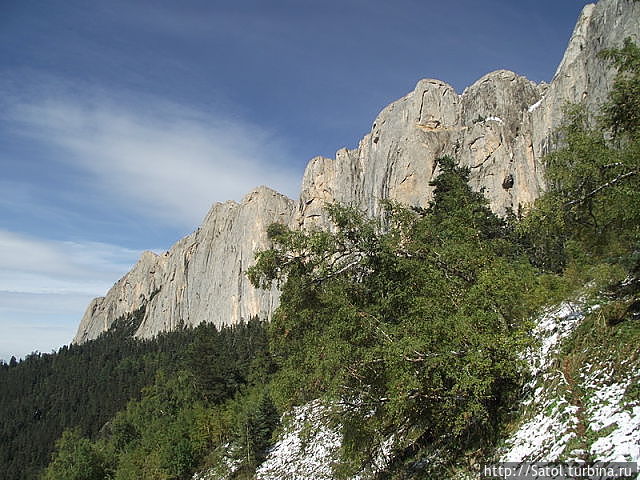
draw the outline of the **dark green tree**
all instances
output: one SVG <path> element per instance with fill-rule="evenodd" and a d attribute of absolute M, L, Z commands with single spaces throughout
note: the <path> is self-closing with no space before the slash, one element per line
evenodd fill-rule
<path fill-rule="evenodd" d="M 565 267 L 569 261 L 575 264 L 604 261 L 613 264 L 623 265 L 628 269 L 638 268 L 638 252 L 640 242 L 640 49 L 627 38 L 622 48 L 603 51 L 602 56 L 610 61 L 617 71 L 609 97 L 600 114 L 598 126 L 594 128 L 590 113 L 582 106 L 569 106 L 566 111 L 564 123 L 560 130 L 561 146 L 546 157 L 546 175 L 548 192 L 539 199 L 521 227 L 531 241 L 534 256 L 541 264 L 557 271 Z"/>
<path fill-rule="evenodd" d="M 604 126 L 610 130 L 615 138 L 624 135 L 637 136 L 640 132 L 640 49 L 630 38 L 626 38 L 621 48 L 604 50 L 600 55 L 612 63 L 617 72 L 608 100 L 602 108 L 602 119 Z"/>
<path fill-rule="evenodd" d="M 43 480 L 103 480 L 107 478 L 106 461 L 91 442 L 87 439 L 82 437 L 78 429 L 66 430 L 61 437 L 56 443 L 56 450 L 52 460 L 42 476 Z"/>
<path fill-rule="evenodd" d="M 197 335 L 196 330 L 181 330 L 159 335 L 153 339 L 139 340 L 131 336 L 145 312 L 141 310 L 117 320 L 110 330 L 95 340 L 79 345 L 66 346 L 51 354 L 32 353 L 13 367 L 0 369 L 0 445 L 0 469 L 3 480 L 34 480 L 49 462 L 57 440 L 65 430 L 79 428 L 82 435 L 93 440 L 103 433 L 105 424 L 130 401 L 139 398 L 142 388 L 153 384 L 157 372 L 161 367 L 169 376 L 183 366 L 183 358 Z M 207 327 L 201 327 L 203 335 L 208 332 Z"/>
<path fill-rule="evenodd" d="M 263 386 L 254 389 L 236 403 L 236 422 L 233 442 L 235 447 L 234 455 L 241 465 L 241 475 L 251 477 L 258 465 L 265 459 L 267 450 L 272 443 L 272 435 L 279 422 L 279 414 L 271 399 L 268 389 Z"/>
<path fill-rule="evenodd" d="M 275 247 L 260 254 L 249 276 L 256 285 L 268 285 L 273 279 L 283 282 L 281 305 L 271 322 L 272 348 L 280 367 L 273 384 L 274 397 L 282 405 L 301 403 L 323 395 L 346 411 L 345 447 L 351 458 L 371 454 L 370 448 L 392 432 L 402 432 L 410 442 L 432 442 L 463 449 L 491 438 L 517 392 L 523 365 L 518 354 L 527 343 L 528 319 L 535 307 L 536 272 L 521 252 L 507 224 L 491 212 L 484 197 L 468 186 L 469 171 L 448 158 L 439 159 L 440 174 L 434 182 L 434 197 L 428 208 L 413 210 L 389 204 L 386 218 L 372 221 L 353 208 L 333 205 L 328 208 L 335 227 L 329 232 L 295 232 L 277 225 L 268 230 Z"/>

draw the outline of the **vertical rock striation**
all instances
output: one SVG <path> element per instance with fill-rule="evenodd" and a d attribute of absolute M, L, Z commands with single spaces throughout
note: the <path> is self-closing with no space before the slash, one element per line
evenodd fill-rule
<path fill-rule="evenodd" d="M 275 288 L 270 291 L 256 289 L 251 286 L 244 272 L 253 259 L 256 250 L 267 248 L 266 228 L 273 222 L 290 223 L 295 211 L 295 202 L 267 187 L 259 187 L 247 195 L 239 204 L 231 201 L 215 204 L 209 212 L 200 228 L 178 242 L 169 250 L 160 256 L 146 251 L 134 268 L 116 283 L 105 296 L 93 300 L 85 312 L 73 342 L 82 343 L 106 331 L 117 318 L 145 306 L 145 314 L 136 336 L 148 337 L 184 325 L 196 325 L 202 322 L 210 322 L 219 325 L 234 323 L 256 316 L 269 318 L 278 301 L 279 293 Z"/>
<path fill-rule="evenodd" d="M 337 201 L 354 205 L 371 215 L 379 213 L 379 200 L 387 198 L 414 205 L 426 206 L 431 198 L 430 180 L 438 173 L 436 158 L 449 154 L 470 168 L 472 187 L 485 192 L 494 211 L 502 214 L 532 202 L 544 188 L 542 157 L 552 147 L 553 133 L 561 122 L 563 105 L 568 102 L 583 102 L 591 109 L 602 103 L 611 83 L 612 73 L 598 56 L 599 50 L 620 46 L 625 37 L 630 36 L 637 41 L 640 34 L 640 3 L 633 0 L 602 0 L 584 7 L 561 63 L 550 84 L 537 84 L 506 69 L 490 73 L 459 94 L 447 83 L 431 79 L 420 80 L 412 92 L 383 109 L 356 149 L 339 149 L 334 159 L 316 157 L 310 161 L 304 174 L 299 201 L 295 202 L 265 187 L 254 190 L 240 203 L 226 202 L 213 207 L 198 230 L 180 241 L 161 256 L 146 251 L 133 269 L 114 285 L 107 295 L 90 302 L 73 342 L 80 343 L 96 337 L 109 328 L 116 318 L 145 306 L 145 317 L 137 332 L 137 336 L 149 336 L 178 326 L 212 322 L 218 325 L 236 323 L 255 315 L 268 319 L 279 300 L 278 290 L 259 291 L 250 286 L 244 273 L 253 260 L 254 251 L 268 247 L 265 229 L 271 222 L 280 222 L 296 228 L 326 228 L 328 224 L 324 209 L 325 203 Z"/>
<path fill-rule="evenodd" d="M 297 220 L 300 226 L 327 225 L 322 213 L 322 205 L 328 201 L 351 202 L 371 214 L 377 214 L 379 198 L 390 198 L 407 203 L 425 206 L 431 197 L 429 183 L 437 171 L 434 160 L 441 155 L 452 155 L 471 169 L 473 186 L 478 190 L 483 189 L 495 212 L 504 213 L 511 208 L 516 209 L 533 201 L 544 188 L 542 156 L 550 150 L 554 131 L 560 124 L 565 103 L 583 102 L 593 110 L 605 100 L 613 74 L 597 53 L 603 49 L 620 46 L 627 35 L 638 40 L 640 33 L 640 4 L 631 0 L 601 0 L 597 5 L 589 4 L 584 7 L 563 58 L 551 83 L 536 84 L 510 71 L 500 70 L 484 76 L 459 95 L 447 83 L 430 79 L 419 81 L 411 93 L 386 107 L 375 120 L 370 131 L 355 150 L 339 149 L 334 160 L 318 157 L 311 160 L 304 175 Z"/>

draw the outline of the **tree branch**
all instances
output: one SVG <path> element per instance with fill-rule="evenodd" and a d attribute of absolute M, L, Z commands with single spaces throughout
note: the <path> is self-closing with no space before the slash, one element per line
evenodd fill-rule
<path fill-rule="evenodd" d="M 565 202 L 565 206 L 571 206 L 582 203 L 599 193 L 601 191 L 625 179 L 638 174 L 638 170 L 634 170 L 618 176 L 612 180 L 600 186 L 578 199 L 573 200 L 566 203 Z"/>

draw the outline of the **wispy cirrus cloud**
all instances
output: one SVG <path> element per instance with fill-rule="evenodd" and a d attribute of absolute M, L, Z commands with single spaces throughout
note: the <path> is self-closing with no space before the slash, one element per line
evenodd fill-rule
<path fill-rule="evenodd" d="M 0 229 L 0 292 L 35 294 L 64 294 L 68 293 L 95 295 L 104 293 L 118 277 L 125 273 L 137 259 L 141 251 L 98 242 L 81 242 L 45 240 L 26 235 Z"/>
<path fill-rule="evenodd" d="M 214 201 L 238 200 L 252 188 L 264 184 L 291 196 L 296 195 L 301 172 L 292 170 L 286 147 L 268 129 L 258 124 L 225 117 L 210 111 L 201 111 L 149 96 L 127 96 L 93 92 L 74 95 L 58 90 L 55 95 L 37 95 L 31 99 L 11 102 L 3 116 L 12 127 L 13 135 L 26 138 L 50 150 L 51 162 L 83 172 L 96 194 L 120 208 L 126 207 L 172 225 L 196 226 Z"/>
<path fill-rule="evenodd" d="M 109 244 L 92 242 L 51 241 L 0 229 L 0 332 L 0 358 L 7 360 L 12 355 L 23 356 L 35 350 L 48 351 L 70 341 L 82 314 L 91 298 L 104 294 L 117 279 L 127 271 L 140 255 L 140 251 Z"/>
<path fill-rule="evenodd" d="M 150 95 L 111 92 L 74 84 L 66 80 L 36 77 L 22 89 L 3 82 L 0 118 L 3 136 L 15 145 L 27 145 L 27 155 L 21 156 L 19 148 L 4 152 L 0 160 L 6 164 L 8 175 L 1 180 L 0 217 L 15 218 L 21 211 L 51 223 L 51 219 L 66 223 L 95 211 L 98 222 L 100 213 L 91 208 L 120 212 L 125 219 L 135 218 L 123 212 L 134 212 L 151 224 L 164 224 L 185 233 L 200 223 L 213 201 L 239 200 L 255 186 L 265 184 L 292 196 L 297 193 L 300 173 L 291 169 L 286 147 L 265 127 L 230 116 L 166 101 Z M 116 245 L 75 238 L 64 241 L 50 239 L 48 233 L 28 235 L 0 227 L 0 357 L 26 354 L 36 349 L 46 351 L 70 341 L 84 310 L 92 297 L 104 294 L 118 278 L 128 271 L 139 256 L 140 251 Z M 49 198 L 64 198 L 66 203 L 43 204 L 36 193 L 40 188 L 57 193 Z M 30 177 L 10 175 L 22 168 L 29 172 Z M 87 231 L 86 238 L 99 238 L 99 231 Z M 155 241 L 153 233 L 135 244 Z M 86 201 L 88 208 L 74 208 Z M 31 182 L 26 190 L 24 183 L 28 177 Z M 33 224 L 28 224 L 31 230 L 37 232 Z"/>

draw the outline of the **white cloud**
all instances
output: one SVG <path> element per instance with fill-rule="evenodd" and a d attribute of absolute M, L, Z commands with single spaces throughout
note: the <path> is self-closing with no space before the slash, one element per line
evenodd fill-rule
<path fill-rule="evenodd" d="M 15 134 L 25 135 L 50 148 L 52 159 L 85 172 L 98 193 L 107 200 L 175 225 L 190 226 L 198 224 L 214 201 L 239 200 L 254 187 L 264 184 L 290 195 L 296 195 L 300 173 L 288 167 L 286 149 L 268 130 L 257 125 L 231 120 L 154 98 L 117 98 L 102 94 L 89 96 L 59 94 L 55 96 L 14 103 L 7 114 L 15 128 Z"/>
<path fill-rule="evenodd" d="M 97 295 L 105 292 L 111 284 L 127 271 L 140 255 L 140 251 L 103 243 L 91 242 L 48 241 L 0 229 L 0 292 L 41 293 L 80 293 Z"/>
<path fill-rule="evenodd" d="M 285 147 L 265 127 L 180 105 L 149 96 L 106 92 L 67 83 L 63 80 L 36 76 L 24 88 L 17 82 L 0 82 L 0 119 L 6 129 L 2 132 L 11 141 L 20 136 L 46 155 L 47 168 L 56 169 L 56 178 L 79 179 L 84 183 L 77 193 L 70 186 L 69 198 L 82 198 L 88 191 L 93 197 L 89 202 L 111 205 L 115 213 L 130 209 L 172 227 L 190 229 L 199 224 L 213 202 L 241 198 L 254 187 L 265 184 L 291 196 L 296 195 L 301 173 L 292 171 Z M 34 350 L 48 351 L 70 341 L 90 298 L 105 294 L 115 281 L 130 269 L 141 252 L 118 246 L 93 242 L 53 241 L 0 229 L 0 356 L 23 355 Z M 26 194 L 10 175 L 1 181 L 0 206 L 11 212 L 36 208 L 69 222 L 68 212 L 60 211 L 61 205 L 31 205 L 30 189 Z M 12 167 L 33 159 L 10 157 L 13 153 L 2 156 L 8 171 L 19 170 Z M 30 171 L 45 178 L 47 172 L 37 171 L 34 164 Z"/>
<path fill-rule="evenodd" d="M 94 242 L 72 242 L 44 240 L 0 229 L 0 357 L 23 356 L 35 350 L 48 351 L 70 342 L 81 317 L 91 298 L 104 294 L 131 266 L 142 252 L 114 245 Z"/>

